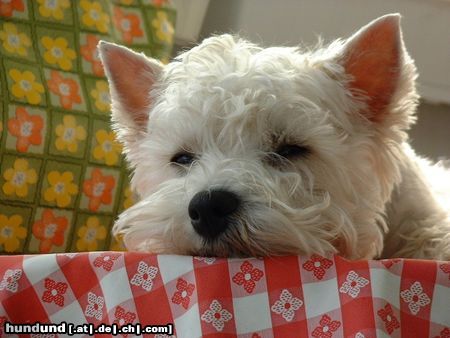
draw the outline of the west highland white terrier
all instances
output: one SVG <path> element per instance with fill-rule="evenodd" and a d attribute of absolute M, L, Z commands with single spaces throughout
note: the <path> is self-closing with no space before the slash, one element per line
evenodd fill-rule
<path fill-rule="evenodd" d="M 226 34 L 212 37 L 178 56 L 167 65 L 112 43 L 100 42 L 99 51 L 111 88 L 113 126 L 133 171 L 132 186 L 141 200 L 120 215 L 112 230 L 115 235 L 122 235 L 127 249 L 157 253 L 226 256 L 257 256 L 299 254 L 338 254 L 351 259 L 402 257 L 450 259 L 450 177 L 443 168 L 418 157 L 408 144 L 407 132 L 414 120 L 418 97 L 415 86 L 416 67 L 405 49 L 400 28 L 400 16 L 392 13 L 373 21 L 349 38 L 310 50 L 284 47 L 262 48 L 238 37 Z"/>

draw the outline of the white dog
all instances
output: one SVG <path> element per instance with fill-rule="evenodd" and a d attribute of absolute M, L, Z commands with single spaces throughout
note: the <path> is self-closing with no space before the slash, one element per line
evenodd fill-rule
<path fill-rule="evenodd" d="M 99 43 L 99 51 L 111 86 L 113 126 L 134 171 L 132 186 L 140 198 L 139 202 L 121 214 L 113 229 L 114 235 L 123 235 L 127 249 L 160 253 L 227 256 L 255 256 L 316 253 L 323 254 L 336 253 L 351 259 L 367 259 L 379 257 L 409 257 L 450 259 L 450 176 L 440 167 L 431 165 L 417 156 L 408 144 L 407 131 L 414 120 L 418 97 L 415 87 L 416 69 L 403 44 L 398 15 L 386 15 L 364 27 L 347 40 L 338 40 L 327 46 L 305 51 L 298 48 L 275 47 L 264 49 L 232 35 L 212 36 L 166 65 L 120 46 L 104 42 Z"/>

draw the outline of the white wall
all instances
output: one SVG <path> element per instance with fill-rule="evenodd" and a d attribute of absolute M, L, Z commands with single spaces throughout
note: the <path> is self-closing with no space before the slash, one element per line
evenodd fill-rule
<path fill-rule="evenodd" d="M 208 6 L 210 0 L 171 0 L 177 11 L 175 38 L 175 44 L 179 45 L 183 45 L 195 42 L 198 38 Z"/>
<path fill-rule="evenodd" d="M 303 42 L 312 46 L 317 40 L 317 36 L 321 35 L 328 41 L 340 37 L 347 37 L 359 28 L 377 17 L 388 13 L 399 12 L 403 15 L 402 24 L 404 37 L 408 50 L 415 60 L 420 72 L 419 87 L 423 97 L 429 101 L 450 103 L 450 0 L 445 0 L 211 0 L 201 34 L 207 36 L 214 32 L 239 32 L 253 40 L 268 45 L 295 45 Z"/>
<path fill-rule="evenodd" d="M 420 154 L 435 160 L 442 158 L 450 159 L 450 106 L 442 104 L 433 104 L 422 102 L 419 108 L 417 124 L 413 127 L 410 133 L 411 142 L 416 151 Z"/>

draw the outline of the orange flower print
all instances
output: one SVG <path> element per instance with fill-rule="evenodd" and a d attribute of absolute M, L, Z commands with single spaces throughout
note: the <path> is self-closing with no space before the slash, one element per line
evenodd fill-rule
<path fill-rule="evenodd" d="M 99 40 L 95 35 L 87 35 L 86 40 L 86 44 L 81 46 L 81 53 L 84 59 L 90 63 L 91 63 L 92 67 L 93 74 L 97 76 L 104 76 L 104 72 L 103 67 L 100 60 L 98 52 L 97 47 Z"/>
<path fill-rule="evenodd" d="M 43 211 L 41 219 L 34 223 L 32 229 L 33 234 L 36 238 L 40 240 L 39 251 L 41 253 L 49 253 L 53 245 L 58 246 L 62 246 L 64 243 L 64 234 L 68 226 L 68 221 L 66 217 L 56 217 L 50 209 L 47 209 Z"/>
<path fill-rule="evenodd" d="M 15 136 L 17 138 L 16 145 L 16 150 L 20 152 L 27 152 L 30 145 L 40 145 L 42 142 L 42 136 L 41 134 L 44 124 L 42 117 L 38 115 L 30 115 L 24 107 L 17 107 L 15 113 L 16 117 L 9 119 L 8 124 L 8 129 L 11 135 Z"/>
<path fill-rule="evenodd" d="M 115 185 L 115 180 L 113 176 L 103 175 L 100 169 L 96 168 L 91 172 L 91 178 L 83 183 L 83 192 L 88 196 L 89 200 L 89 205 L 88 207 L 90 211 L 97 211 L 101 204 L 111 204 L 112 200 L 112 191 Z"/>
<path fill-rule="evenodd" d="M 169 0 L 153 0 L 153 5 L 157 6 L 161 6 L 165 5 L 168 1 Z"/>
<path fill-rule="evenodd" d="M 119 30 L 121 32 L 123 41 L 128 44 L 132 43 L 134 38 L 143 36 L 143 32 L 140 27 L 140 18 L 135 14 L 128 13 L 126 14 L 119 8 L 115 6 L 113 18 L 115 25 Z"/>
<path fill-rule="evenodd" d="M 23 0 L 0 0 L 0 16 L 7 17 L 11 17 L 13 13 L 13 11 L 16 11 L 23 12 L 25 8 L 23 2 Z"/>
<path fill-rule="evenodd" d="M 59 72 L 52 70 L 51 73 L 51 78 L 47 82 L 50 91 L 59 97 L 61 106 L 65 109 L 71 109 L 74 103 L 79 104 L 82 102 L 79 93 L 79 87 L 76 81 L 72 79 L 68 78 L 63 78 Z"/>

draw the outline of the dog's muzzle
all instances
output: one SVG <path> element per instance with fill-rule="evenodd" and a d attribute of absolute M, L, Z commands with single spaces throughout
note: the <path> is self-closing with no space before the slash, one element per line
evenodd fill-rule
<path fill-rule="evenodd" d="M 213 190 L 211 191 L 202 191 L 197 193 L 190 202 L 188 208 L 189 215 L 191 219 L 191 223 L 197 233 L 206 239 L 214 239 L 222 233 L 229 227 L 231 220 L 230 216 L 238 209 L 240 202 L 239 197 L 235 194 L 231 192 L 223 190 Z"/>

